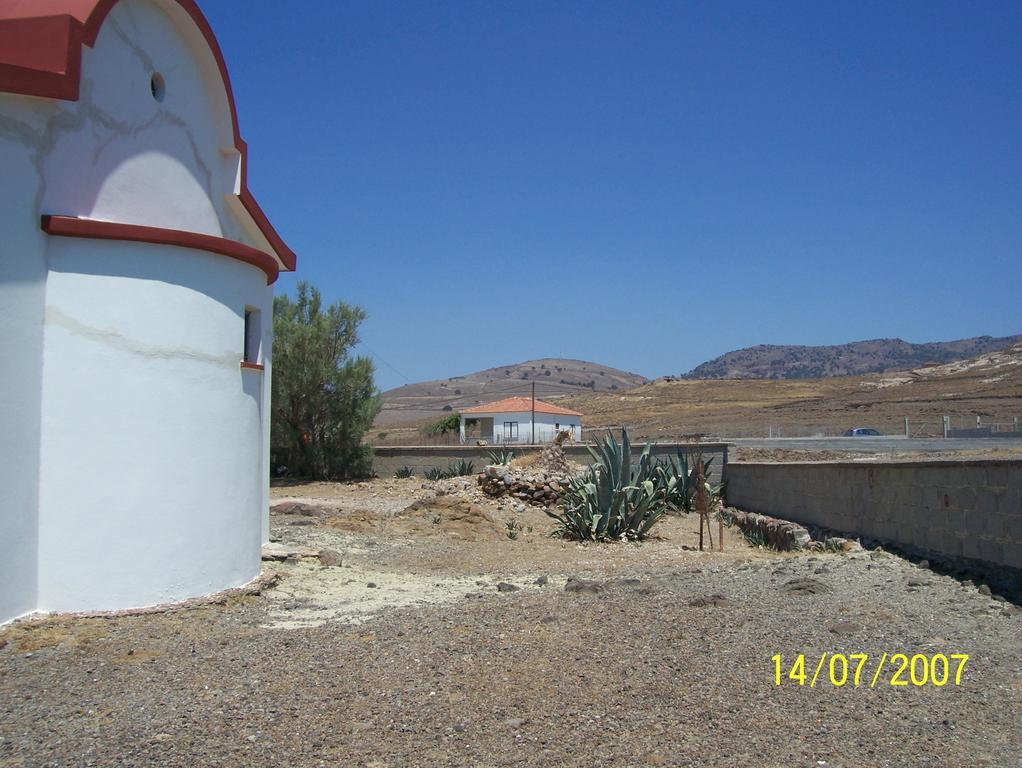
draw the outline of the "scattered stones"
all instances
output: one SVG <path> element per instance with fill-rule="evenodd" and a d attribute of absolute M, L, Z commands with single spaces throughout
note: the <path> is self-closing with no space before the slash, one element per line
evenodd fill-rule
<path fill-rule="evenodd" d="M 860 625 L 851 621 L 842 621 L 828 626 L 828 631 L 829 631 L 835 634 L 853 634 L 863 628 Z"/>
<path fill-rule="evenodd" d="M 272 514 L 289 515 L 314 516 L 320 516 L 323 511 L 314 506 L 304 503 L 289 501 L 284 501 L 273 505 L 269 508 Z"/>
<path fill-rule="evenodd" d="M 335 567 L 340 567 L 342 564 L 342 557 L 340 553 L 332 549 L 325 548 L 318 551 L 318 557 L 322 566 Z"/>
<path fill-rule="evenodd" d="M 930 569 L 930 563 L 928 559 L 923 559 L 917 564 L 920 569 Z"/>
<path fill-rule="evenodd" d="M 932 583 L 928 580 L 914 577 L 907 580 L 907 587 L 919 587 L 928 586 Z"/>
<path fill-rule="evenodd" d="M 597 581 L 580 579 L 573 577 L 569 577 L 563 591 L 571 593 L 594 594 L 600 593 L 604 590 L 604 586 Z"/>
<path fill-rule="evenodd" d="M 983 595 L 988 597 L 992 595 L 991 588 L 986 584 L 981 584 L 977 589 L 978 592 Z"/>
<path fill-rule="evenodd" d="M 300 519 L 293 520 L 289 522 L 289 526 L 313 526 L 317 524 L 316 520 L 309 518 L 298 518 Z"/>
<path fill-rule="evenodd" d="M 526 721 L 520 718 L 511 718 L 504 721 L 504 725 L 512 729 L 520 729 L 524 725 Z"/>
<path fill-rule="evenodd" d="M 705 607 L 718 605 L 727 601 L 726 596 L 717 593 L 711 595 L 694 598 L 688 601 L 688 606 L 693 607 Z"/>
<path fill-rule="evenodd" d="M 544 575 L 539 576 L 534 582 L 535 585 L 540 586 L 546 586 L 549 581 L 548 576 Z"/>
<path fill-rule="evenodd" d="M 306 557 L 318 557 L 319 550 L 297 545 L 287 545 L 282 543 L 272 542 L 262 546 L 262 552 L 261 556 L 263 561 L 284 561 L 290 559 L 296 559 Z"/>
<path fill-rule="evenodd" d="M 829 586 L 820 580 L 809 577 L 802 577 L 793 579 L 785 583 L 781 588 L 783 592 L 802 595 L 807 594 L 820 594 L 832 591 Z"/>
<path fill-rule="evenodd" d="M 366 587 L 371 589 L 375 589 L 379 586 L 374 582 L 369 581 L 371 582 L 367 582 Z"/>
<path fill-rule="evenodd" d="M 862 551 L 864 549 L 858 541 L 838 536 L 828 537 L 824 542 L 824 549 L 831 551 L 845 553 Z"/>
<path fill-rule="evenodd" d="M 496 586 L 498 592 L 505 593 L 519 591 L 521 588 L 514 584 L 506 582 L 499 582 Z"/>

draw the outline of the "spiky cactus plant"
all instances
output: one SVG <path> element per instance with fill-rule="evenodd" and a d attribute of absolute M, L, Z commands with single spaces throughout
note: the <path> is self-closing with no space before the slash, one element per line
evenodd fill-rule
<path fill-rule="evenodd" d="M 610 432 L 589 449 L 594 461 L 588 470 L 572 480 L 558 510 L 547 509 L 547 513 L 557 522 L 556 535 L 575 540 L 640 540 L 646 538 L 652 528 L 667 512 L 667 494 L 673 491 L 673 483 L 669 480 L 662 484 L 657 482 L 655 465 L 651 457 L 651 444 L 647 443 L 637 460 L 633 461 L 631 444 L 626 429 L 622 429 L 622 438 L 620 444 Z"/>

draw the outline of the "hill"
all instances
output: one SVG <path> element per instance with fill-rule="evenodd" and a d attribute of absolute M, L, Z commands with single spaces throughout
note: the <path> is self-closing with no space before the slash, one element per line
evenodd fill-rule
<path fill-rule="evenodd" d="M 958 361 L 1001 350 L 1022 342 L 1022 335 L 998 338 L 984 336 L 953 341 L 915 344 L 898 339 L 876 339 L 829 346 L 760 345 L 730 352 L 698 366 L 683 377 L 695 379 L 796 379 L 862 375 Z"/>
<path fill-rule="evenodd" d="M 551 400 L 581 393 L 618 392 L 646 383 L 646 377 L 587 361 L 553 358 L 543 358 L 488 369 L 451 378 L 410 384 L 383 392 L 383 408 L 375 423 L 377 427 L 411 423 L 468 407 L 514 395 L 529 395 L 535 382 L 537 398 Z"/>
<path fill-rule="evenodd" d="M 813 379 L 740 379 L 722 380 L 700 379 L 661 380 L 620 393 L 599 393 L 565 399 L 561 404 L 582 412 L 585 429 L 628 426 L 635 437 L 665 439 L 698 434 L 734 437 L 833 435 L 855 426 L 876 427 L 886 434 L 902 434 L 908 416 L 912 435 L 940 435 L 943 415 L 951 416 L 953 427 L 974 427 L 977 415 L 985 426 L 992 423 L 1010 425 L 1014 417 L 1022 418 L 1022 343 L 1014 347 L 939 366 L 926 366 L 895 373 Z"/>

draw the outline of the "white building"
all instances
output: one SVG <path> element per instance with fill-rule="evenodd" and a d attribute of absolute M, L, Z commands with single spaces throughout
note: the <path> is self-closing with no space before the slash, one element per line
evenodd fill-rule
<path fill-rule="evenodd" d="M 179 600 L 245 584 L 258 575 L 268 513 L 268 422 L 272 289 L 279 270 L 293 270 L 296 261 L 246 187 L 246 146 L 240 137 L 226 64 L 208 24 L 192 0 L 35 0 L 0 3 L 0 356 L 0 622 L 34 611 L 117 610 Z"/>
<path fill-rule="evenodd" d="M 522 444 L 551 442 L 560 431 L 568 431 L 574 441 L 582 438 L 581 413 L 528 397 L 512 397 L 501 400 L 461 410 L 460 429 L 461 442 L 480 440 L 490 444 Z"/>

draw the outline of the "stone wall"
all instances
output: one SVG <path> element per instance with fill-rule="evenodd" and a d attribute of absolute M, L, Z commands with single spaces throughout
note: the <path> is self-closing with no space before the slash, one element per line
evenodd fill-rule
<path fill-rule="evenodd" d="M 728 502 L 741 509 L 776 516 L 810 526 L 816 526 L 891 545 L 903 550 L 985 572 L 1009 569 L 1008 576 L 1015 580 L 1022 572 L 1022 461 L 979 460 L 971 461 L 780 463 L 735 463 L 728 465 Z"/>
<path fill-rule="evenodd" d="M 444 468 L 463 459 L 473 461 L 475 472 L 481 472 L 490 461 L 489 454 L 500 446 L 466 446 L 394 446 L 378 447 L 374 449 L 373 470 L 381 477 L 392 477 L 397 469 L 403 466 L 411 467 L 419 477 L 429 468 Z M 727 445 L 723 443 L 664 443 L 653 446 L 654 456 L 665 456 L 673 454 L 680 448 L 688 453 L 692 461 L 701 451 L 704 461 L 714 457 L 709 469 L 709 479 L 715 483 L 720 482 L 721 474 L 727 464 Z M 565 454 L 570 461 L 581 464 L 589 464 L 592 460 L 584 444 L 572 444 L 564 447 Z M 513 446 L 516 456 L 539 451 L 545 446 Z M 643 445 L 638 445 L 633 451 L 636 456 L 641 452 Z"/>

